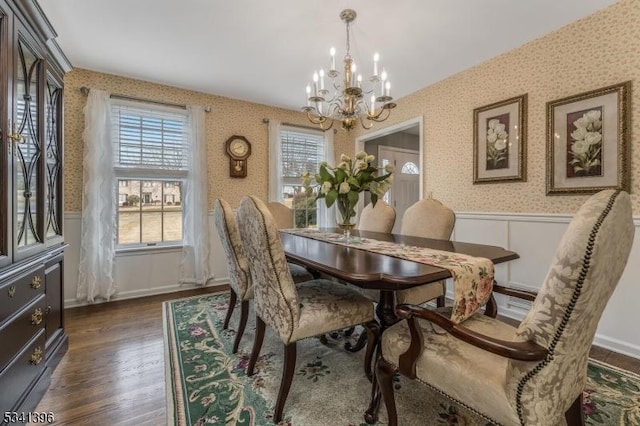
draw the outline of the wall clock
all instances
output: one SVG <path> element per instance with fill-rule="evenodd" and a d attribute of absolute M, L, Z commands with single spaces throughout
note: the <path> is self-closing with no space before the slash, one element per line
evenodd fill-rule
<path fill-rule="evenodd" d="M 247 160 L 251 152 L 251 145 L 247 139 L 243 136 L 233 135 L 226 142 L 226 153 L 230 156 L 229 171 L 230 177 L 240 177 L 242 178 L 247 176 Z"/>

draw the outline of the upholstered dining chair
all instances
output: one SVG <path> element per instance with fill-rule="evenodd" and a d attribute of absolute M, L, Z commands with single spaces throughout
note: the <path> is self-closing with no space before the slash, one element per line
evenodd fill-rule
<path fill-rule="evenodd" d="M 278 229 L 286 229 L 294 227 L 294 214 L 293 209 L 280 202 L 267 202 L 267 207 L 271 213 Z M 303 267 L 299 265 L 289 262 L 288 265 L 293 278 L 296 283 L 298 283 L 310 280 L 314 278 L 313 274 Z"/>
<path fill-rule="evenodd" d="M 437 200 L 432 198 L 426 198 L 418 201 L 409 207 L 403 215 L 400 234 L 405 235 L 427 238 L 449 240 L 455 225 L 456 218 L 454 211 Z M 446 282 L 442 280 L 437 282 L 431 283 L 405 290 L 396 293 L 396 304 L 420 304 L 430 300 L 437 299 L 437 305 L 441 307 L 445 304 L 444 296 L 446 292 Z"/>
<path fill-rule="evenodd" d="M 294 227 L 294 214 L 293 209 L 282 203 L 278 202 L 268 202 L 266 205 L 270 211 L 276 223 L 277 229 L 285 229 Z"/>
<path fill-rule="evenodd" d="M 545 280 L 537 296 L 498 286 L 494 290 L 510 295 L 533 299 L 532 307 L 519 326 L 514 327 L 484 314 L 477 314 L 460 324 L 453 324 L 446 315 L 411 305 L 397 306 L 398 315 L 406 319 L 395 324 L 383 333 L 381 344 L 381 358 L 377 361 L 376 374 L 389 417 L 389 426 L 397 424 L 392 378 L 396 371 L 407 377 L 418 380 L 439 393 L 447 396 L 497 424 L 508 425 L 584 425 L 582 395 L 586 380 L 588 356 L 600 317 L 624 269 L 632 246 L 634 231 L 630 198 L 626 192 L 607 190 L 591 196 L 582 206 L 571 221 L 558 246 Z"/>
<path fill-rule="evenodd" d="M 249 262 L 244 252 L 244 248 L 237 227 L 233 211 L 229 204 L 224 199 L 216 199 L 214 203 L 214 218 L 215 226 L 225 253 L 229 275 L 230 287 L 230 301 L 223 325 L 224 330 L 228 329 L 229 323 L 239 297 L 241 305 L 239 325 L 235 339 L 232 352 L 236 353 L 246 325 L 249 307 L 249 302 L 253 297 L 253 289 L 249 267 Z"/>
<path fill-rule="evenodd" d="M 255 366 L 263 341 L 266 324 L 274 329 L 284 344 L 284 363 L 282 377 L 274 414 L 274 422 L 278 423 L 282 418 L 283 408 L 292 382 L 296 359 L 296 342 L 302 339 L 318 336 L 340 329 L 362 324 L 366 327 L 369 341 L 365 358 L 365 373 L 369 374 L 373 350 L 378 341 L 378 325 L 374 318 L 373 303 L 348 287 L 328 280 L 318 279 L 295 285 L 288 267 L 274 218 L 264 203 L 257 198 L 247 196 L 242 199 L 237 215 L 239 230 L 246 252 L 251 261 L 249 265 L 254 285 L 254 304 L 256 315 L 256 331 L 254 344 L 247 370 L 247 375 L 253 375 Z"/>
<path fill-rule="evenodd" d="M 391 233 L 392 230 L 395 223 L 396 215 L 395 209 L 388 204 L 383 200 L 378 200 L 374 208 L 373 203 L 367 204 L 360 214 L 360 219 L 358 225 L 358 230 L 365 231 L 385 233 Z"/>
<path fill-rule="evenodd" d="M 249 262 L 245 254 L 243 245 L 238 232 L 235 216 L 231 207 L 224 199 L 217 199 L 214 204 L 214 219 L 216 228 L 226 256 L 230 285 L 230 301 L 223 325 L 223 329 L 228 329 L 230 320 L 238 300 L 240 301 L 240 316 L 238 328 L 232 351 L 236 354 L 245 329 L 248 316 L 249 302 L 253 297 L 253 290 L 249 268 Z M 296 274 L 292 273 L 294 282 L 303 282 L 314 278 L 304 268 L 298 265 L 289 265 Z"/>

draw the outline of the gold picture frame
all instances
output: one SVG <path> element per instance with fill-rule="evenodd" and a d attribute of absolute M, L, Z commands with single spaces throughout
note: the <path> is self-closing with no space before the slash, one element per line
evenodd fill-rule
<path fill-rule="evenodd" d="M 547 102 L 547 148 L 546 195 L 571 194 L 592 194 L 605 189 L 620 189 L 629 191 L 629 165 L 630 101 L 631 81 L 578 94 L 553 101 Z"/>
<path fill-rule="evenodd" d="M 474 109 L 474 143 L 473 147 L 474 169 L 474 184 L 487 183 L 494 183 L 526 180 L 526 131 L 527 93 L 519 96 Z"/>

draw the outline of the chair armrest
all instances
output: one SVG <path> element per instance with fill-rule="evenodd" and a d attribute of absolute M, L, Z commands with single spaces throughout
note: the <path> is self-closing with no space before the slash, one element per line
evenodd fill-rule
<path fill-rule="evenodd" d="M 422 351 L 423 345 L 422 333 L 418 324 L 416 318 L 427 320 L 437 325 L 453 336 L 467 343 L 500 356 L 523 361 L 538 361 L 544 359 L 548 353 L 547 349 L 532 341 L 516 342 L 497 339 L 474 331 L 462 325 L 454 323 L 448 318 L 436 311 L 426 309 L 415 305 L 401 304 L 396 307 L 396 314 L 401 318 L 407 319 L 411 336 L 411 342 L 407 351 L 399 357 L 399 367 L 402 374 L 415 379 L 415 364 Z"/>
<path fill-rule="evenodd" d="M 537 295 L 537 293 L 529 291 L 505 287 L 494 283 L 493 290 L 494 292 L 530 301 L 534 301 Z"/>
<path fill-rule="evenodd" d="M 529 291 L 510 288 L 499 285 L 494 281 L 492 294 L 490 298 L 485 306 L 485 315 L 493 318 L 497 317 L 498 310 L 498 306 L 494 297 L 494 293 L 498 293 L 526 300 L 533 302 L 537 295 L 536 293 Z"/>

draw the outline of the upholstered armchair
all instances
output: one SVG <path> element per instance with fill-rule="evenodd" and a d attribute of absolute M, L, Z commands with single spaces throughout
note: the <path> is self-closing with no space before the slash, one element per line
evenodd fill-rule
<path fill-rule="evenodd" d="M 358 230 L 365 231 L 387 233 L 391 233 L 392 230 L 395 223 L 396 211 L 383 200 L 378 200 L 375 206 L 374 208 L 372 203 L 367 204 L 360 214 L 360 219 L 358 225 Z"/>
<path fill-rule="evenodd" d="M 575 215 L 560 242 L 545 280 L 533 302 L 532 307 L 519 326 L 513 327 L 492 317 L 496 314 L 495 309 L 489 309 L 489 315 L 477 314 L 460 324 L 454 324 L 442 313 L 411 305 L 397 306 L 397 314 L 404 319 L 382 333 L 381 356 L 376 365 L 376 375 L 389 417 L 389 425 L 397 425 L 397 420 L 392 381 L 393 374 L 398 371 L 404 376 L 418 380 L 437 392 L 447 396 L 497 424 L 508 425 L 583 425 L 582 391 L 585 385 L 589 350 L 601 315 L 625 267 L 633 240 L 634 228 L 630 198 L 626 192 L 607 190 L 591 196 Z M 494 290 L 518 297 L 527 293 L 497 286 Z"/>
<path fill-rule="evenodd" d="M 275 220 L 266 205 L 257 198 L 247 196 L 242 199 L 237 215 L 239 230 L 246 252 L 251 261 L 249 265 L 255 292 L 254 303 L 256 315 L 256 332 L 254 344 L 247 370 L 247 375 L 253 375 L 256 363 L 263 341 L 266 324 L 274 329 L 284 344 L 285 355 L 283 373 L 274 413 L 274 422 L 278 423 L 282 418 L 283 409 L 293 377 L 296 360 L 296 342 L 300 340 L 361 324 L 366 326 L 369 342 L 365 358 L 365 374 L 369 373 L 373 350 L 378 341 L 378 333 L 379 327 L 374 319 L 373 303 L 345 285 L 322 279 L 318 279 L 295 285 L 287 264 Z"/>
<path fill-rule="evenodd" d="M 214 203 L 214 218 L 215 226 L 225 253 L 229 275 L 230 287 L 230 299 L 228 308 L 223 325 L 224 330 L 228 329 L 229 322 L 234 310 L 238 299 L 241 301 L 241 308 L 239 324 L 233 347 L 233 353 L 236 353 L 246 325 L 248 314 L 249 302 L 253 297 L 253 290 L 250 273 L 248 260 L 244 252 L 244 248 L 237 227 L 233 211 L 228 203 L 224 200 L 220 199 L 216 199 Z"/>
<path fill-rule="evenodd" d="M 278 229 L 286 229 L 294 227 L 294 213 L 292 209 L 284 204 L 279 202 L 267 202 L 267 207 L 271 213 Z M 299 283 L 313 279 L 314 277 L 307 269 L 299 265 L 293 263 L 289 263 L 289 268 L 295 282 Z"/>

